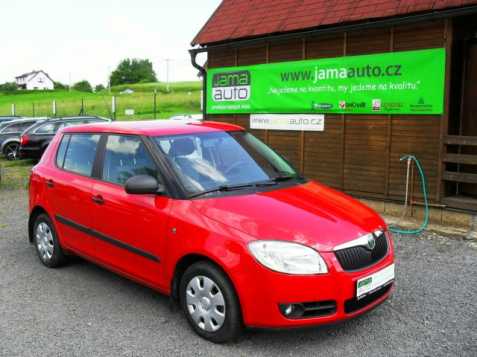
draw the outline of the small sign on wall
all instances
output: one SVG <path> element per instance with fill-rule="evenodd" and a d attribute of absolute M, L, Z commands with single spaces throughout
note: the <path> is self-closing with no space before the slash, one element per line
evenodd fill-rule
<path fill-rule="evenodd" d="M 127 116 L 131 116 L 135 115 L 135 110 L 133 109 L 125 109 L 125 115 Z"/>
<path fill-rule="evenodd" d="M 324 115 L 306 114 L 252 114 L 250 117 L 250 129 L 282 130 L 301 131 L 324 131 Z"/>

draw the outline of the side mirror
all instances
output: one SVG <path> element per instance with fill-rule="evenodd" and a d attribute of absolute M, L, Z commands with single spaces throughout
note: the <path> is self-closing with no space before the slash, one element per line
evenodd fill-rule
<path fill-rule="evenodd" d="M 129 194 L 160 194 L 165 192 L 164 186 L 159 183 L 156 178 L 148 175 L 137 175 L 139 176 L 134 176 L 130 178 L 126 181 L 125 187 L 125 191 Z"/>

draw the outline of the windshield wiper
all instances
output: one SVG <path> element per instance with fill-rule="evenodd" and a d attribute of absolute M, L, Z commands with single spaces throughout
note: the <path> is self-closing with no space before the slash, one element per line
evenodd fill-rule
<path fill-rule="evenodd" d="M 195 194 L 189 196 L 189 198 L 194 198 L 202 196 L 208 194 L 216 192 L 226 192 L 244 189 L 247 188 L 254 187 L 254 185 L 252 184 L 246 184 L 242 185 L 225 185 L 219 186 L 213 189 L 208 190 Z"/>
<path fill-rule="evenodd" d="M 277 176 L 273 177 L 269 180 L 255 183 L 255 186 L 258 187 L 269 186 L 273 186 L 278 184 L 282 182 L 293 180 L 300 180 L 304 179 L 301 176 L 297 175 L 288 175 L 288 172 L 284 172 L 276 171 L 280 174 Z"/>
<path fill-rule="evenodd" d="M 237 185 L 222 185 L 215 188 L 194 194 L 190 195 L 189 198 L 195 198 L 203 196 L 211 193 L 218 192 L 227 192 L 239 190 L 248 188 L 257 187 L 274 186 L 281 182 L 292 180 L 299 180 L 304 179 L 299 175 L 288 175 L 287 176 L 288 172 L 281 172 L 277 171 L 280 175 L 270 179 L 270 180 L 259 182 L 247 184 Z"/>
<path fill-rule="evenodd" d="M 283 175 L 285 176 L 279 176 L 272 178 L 272 181 L 275 182 L 279 182 L 288 181 L 293 179 L 297 179 L 299 177 L 295 176 L 286 175 L 288 176 Z"/>

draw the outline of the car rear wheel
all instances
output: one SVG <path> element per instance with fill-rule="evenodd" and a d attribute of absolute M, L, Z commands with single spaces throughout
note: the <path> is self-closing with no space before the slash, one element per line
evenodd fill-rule
<path fill-rule="evenodd" d="M 50 268 L 58 267 L 64 264 L 66 260 L 66 258 L 59 243 L 55 229 L 49 217 L 45 214 L 40 214 L 35 221 L 33 231 L 34 235 L 33 239 L 37 253 L 42 263 L 46 266 Z"/>
<path fill-rule="evenodd" d="M 242 323 L 240 306 L 236 294 L 232 285 L 229 280 L 222 271 L 212 264 L 207 262 L 199 262 L 190 266 L 183 275 L 180 285 L 180 297 L 182 308 L 187 319 L 194 330 L 199 336 L 216 343 L 221 343 L 235 340 L 240 334 L 242 330 Z"/>
<path fill-rule="evenodd" d="M 19 148 L 20 147 L 18 143 L 13 142 L 8 144 L 4 147 L 3 153 L 6 159 L 10 161 L 13 161 L 17 159 L 18 158 Z"/>

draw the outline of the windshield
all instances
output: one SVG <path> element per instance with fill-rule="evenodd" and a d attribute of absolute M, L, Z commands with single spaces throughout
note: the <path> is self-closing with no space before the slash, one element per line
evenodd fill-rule
<path fill-rule="evenodd" d="M 249 133 L 240 131 L 236 132 L 218 132 L 157 137 L 154 139 L 176 173 L 189 196 L 216 191 L 247 187 L 259 184 L 274 183 L 300 177 L 290 164 L 266 145 Z"/>

